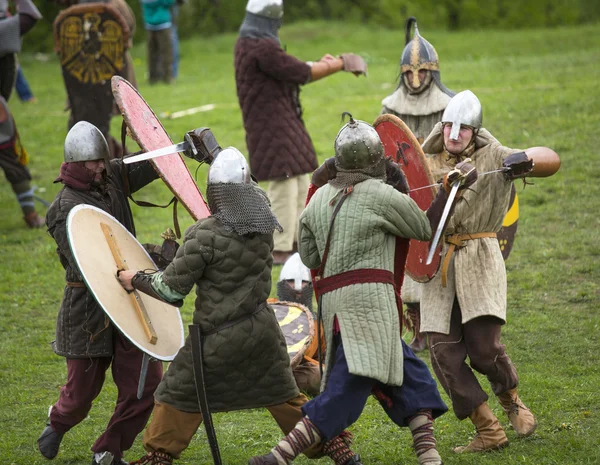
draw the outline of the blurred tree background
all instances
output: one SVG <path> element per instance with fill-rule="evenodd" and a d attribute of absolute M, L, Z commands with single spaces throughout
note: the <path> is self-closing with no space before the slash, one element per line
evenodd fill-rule
<path fill-rule="evenodd" d="M 596 22 L 600 21 L 600 0 L 529 0 L 525 3 L 512 0 L 285 0 L 285 23 L 318 19 L 371 24 L 375 27 L 402 29 L 407 16 L 414 16 L 430 31 L 435 28 L 448 30 L 542 28 Z M 183 38 L 195 35 L 210 35 L 236 31 L 239 27 L 243 18 L 247 0 L 187 0 L 180 10 L 179 35 Z M 51 0 L 34 0 L 45 18 L 25 38 L 24 50 L 34 52 L 49 52 L 53 50 L 52 23 L 61 8 Z M 143 40 L 144 31 L 139 0 L 126 0 L 134 11 L 138 20 L 135 42 Z"/>

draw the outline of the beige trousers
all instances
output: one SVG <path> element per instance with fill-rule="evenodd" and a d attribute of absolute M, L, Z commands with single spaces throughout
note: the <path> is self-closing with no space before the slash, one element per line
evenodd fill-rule
<path fill-rule="evenodd" d="M 151 421 L 144 432 L 143 445 L 146 451 L 151 452 L 155 451 L 168 453 L 175 458 L 179 458 L 181 454 L 189 445 L 202 421 L 202 414 L 182 411 L 168 404 L 155 403 Z M 304 394 L 299 394 L 285 403 L 272 406 L 267 408 L 284 434 L 288 434 L 303 417 L 301 408 L 308 400 Z M 310 458 L 317 458 L 322 456 L 322 442 L 304 451 L 304 455 Z"/>
<path fill-rule="evenodd" d="M 297 240 L 298 230 L 298 223 L 299 217 L 304 208 L 307 194 L 310 183 L 310 174 L 304 174 L 281 180 L 277 180 L 269 181 L 267 192 L 273 211 L 284 230 L 282 233 L 274 231 L 274 251 L 291 252 L 294 244 Z"/>

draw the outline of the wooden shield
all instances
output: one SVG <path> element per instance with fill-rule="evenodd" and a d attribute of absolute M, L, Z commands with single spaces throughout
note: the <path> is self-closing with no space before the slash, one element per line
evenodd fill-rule
<path fill-rule="evenodd" d="M 112 216 L 100 209 L 89 205 L 79 205 L 72 209 L 67 218 L 67 231 L 70 248 L 84 280 L 96 300 L 117 328 L 135 345 L 142 351 L 159 360 L 171 361 L 184 343 L 184 334 L 182 321 L 177 308 L 142 293 L 128 294 L 115 277 L 119 268 L 113 254 L 115 243 L 126 269 L 157 269 L 143 247 L 131 233 Z M 155 333 L 155 343 L 151 342 L 138 311 L 132 302 L 137 296 Z"/>
<path fill-rule="evenodd" d="M 112 80 L 112 87 L 113 95 L 131 135 L 138 145 L 145 151 L 150 151 L 172 145 L 173 143 L 156 115 L 138 92 L 128 81 L 116 75 Z M 197 221 L 210 215 L 210 211 L 180 154 L 176 153 L 149 160 L 153 165 L 159 175 L 173 193 L 190 213 L 193 219 Z"/>
<path fill-rule="evenodd" d="M 296 367 L 302 359 L 307 348 L 313 340 L 315 329 L 315 323 L 311 311 L 306 307 L 295 302 L 277 301 L 275 302 L 268 302 L 275 312 L 276 318 L 285 337 L 292 368 Z"/>
<path fill-rule="evenodd" d="M 506 261 L 512 249 L 515 240 L 517 229 L 519 214 L 519 209 L 518 198 L 514 184 L 512 185 L 511 195 L 509 208 L 503 222 L 501 230 L 497 233 L 497 237 L 504 260 Z"/>
<path fill-rule="evenodd" d="M 113 6 L 103 3 L 89 3 L 72 6 L 62 11 L 53 22 L 55 49 L 59 57 L 64 81 L 68 96 L 71 113 L 71 124 L 81 121 L 87 121 L 98 127 L 103 134 L 108 135 L 114 103 L 109 80 L 115 75 L 125 74 L 125 53 L 129 36 L 129 29 L 125 20 Z"/>
<path fill-rule="evenodd" d="M 384 147 L 385 155 L 398 163 L 404 172 L 411 190 L 410 196 L 424 212 L 431 204 L 437 192 L 437 186 L 432 186 L 435 182 L 425 156 L 415 136 L 401 119 L 391 114 L 385 114 L 378 117 L 373 125 L 379 135 Z M 426 266 L 426 260 L 429 249 L 429 242 L 410 240 L 410 246 L 406 266 L 406 271 L 411 278 L 419 282 L 427 282 L 432 279 L 439 267 L 440 261 L 440 254 L 436 253 L 431 264 Z M 441 252 L 441 243 L 439 248 Z"/>

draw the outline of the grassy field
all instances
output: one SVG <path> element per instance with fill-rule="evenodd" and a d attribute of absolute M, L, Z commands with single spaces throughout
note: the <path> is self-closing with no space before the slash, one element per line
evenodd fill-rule
<path fill-rule="evenodd" d="M 597 151 L 600 144 L 600 25 L 546 30 L 461 32 L 453 34 L 421 30 L 440 54 L 443 84 L 456 91 L 469 88 L 482 100 L 485 127 L 507 146 L 523 148 L 541 145 L 553 148 L 562 158 L 562 168 L 553 178 L 541 179 L 524 189 L 519 183 L 520 215 L 517 242 L 508 261 L 508 321 L 502 337 L 520 374 L 522 397 L 540 421 L 537 433 L 525 440 L 516 439 L 495 398 L 489 403 L 507 429 L 511 446 L 503 451 L 474 456 L 453 456 L 451 448 L 467 442 L 474 431 L 469 421 L 459 422 L 450 411 L 436 422 L 437 443 L 446 464 L 533 464 L 537 465 L 600 464 L 600 240 L 600 158 Z M 37 450 L 35 442 L 45 423 L 48 406 L 55 402 L 66 372 L 64 359 L 53 354 L 51 347 L 65 276 L 55 254 L 55 244 L 45 231 L 26 230 L 8 182 L 0 182 L 0 254 L 3 263 L 0 279 L 0 464 L 31 465 L 46 463 Z M 333 154 L 332 148 L 343 110 L 371 123 L 379 113 L 381 100 L 394 89 L 404 34 L 335 23 L 314 23 L 283 26 L 281 37 L 289 52 L 305 60 L 316 60 L 326 53 L 337 54 L 350 51 L 364 55 L 369 63 L 369 78 L 358 78 L 342 73 L 303 88 L 301 95 L 306 122 L 321 160 Z M 179 140 L 187 129 L 210 126 L 223 147 L 231 144 L 245 151 L 244 131 L 235 91 L 232 56 L 235 34 L 183 42 L 180 77 L 174 86 L 146 84 L 144 43 L 132 49 L 141 93 L 158 114 L 214 103 L 215 110 L 162 122 L 173 139 Z M 62 146 L 66 133 L 65 92 L 57 58 L 49 55 L 47 62 L 25 54 L 21 64 L 39 102 L 22 105 L 14 94 L 10 102 L 23 140 L 31 156 L 30 167 L 39 196 L 51 201 L 61 185 L 53 184 L 63 157 Z M 355 449 L 367 464 L 417 464 L 408 430 L 398 430 L 374 401 L 370 401 L 361 419 L 350 429 L 356 434 Z M 244 464 L 249 456 L 268 451 L 281 434 L 265 410 L 256 410 L 216 415 L 216 427 L 225 464 Z M 70 465 L 91 463 L 89 448 L 108 422 L 117 393 L 109 380 L 87 419 L 65 436 L 60 453 L 53 463 Z M 140 242 L 160 242 L 158 235 L 171 224 L 171 211 L 133 207 Z M 185 464 L 212 463 L 203 429 L 178 463 Z M 164 186 L 154 182 L 135 197 L 161 204 L 171 199 Z M 125 458 L 135 460 L 142 454 L 141 436 Z M 206 169 L 189 165 L 204 191 Z M 182 310 L 184 323 L 190 322 L 193 300 L 189 298 Z M 183 227 L 192 223 L 184 212 L 179 214 Z M 120 119 L 113 119 L 113 135 L 119 134 Z M 309 464 L 303 457 L 296 463 Z"/>

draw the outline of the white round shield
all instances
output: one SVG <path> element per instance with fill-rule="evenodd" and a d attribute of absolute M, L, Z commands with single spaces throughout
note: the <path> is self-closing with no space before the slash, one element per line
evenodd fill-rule
<path fill-rule="evenodd" d="M 86 285 L 112 322 L 135 346 L 152 357 L 165 361 L 171 361 L 184 343 L 184 331 L 179 309 L 140 292 L 127 293 L 117 279 L 116 274 L 119 269 L 156 270 L 156 266 L 144 248 L 130 232 L 112 216 L 100 209 L 90 205 L 78 205 L 71 210 L 67 219 L 67 234 L 71 250 Z"/>

